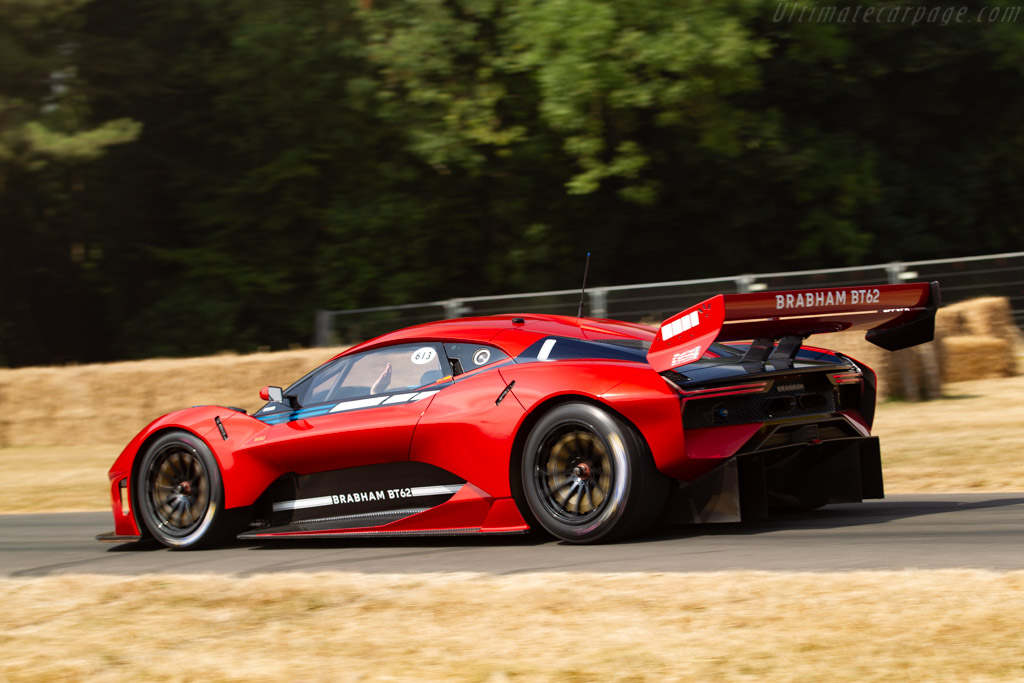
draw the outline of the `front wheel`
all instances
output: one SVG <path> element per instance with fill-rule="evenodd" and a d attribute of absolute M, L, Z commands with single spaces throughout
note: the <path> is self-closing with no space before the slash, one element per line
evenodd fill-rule
<path fill-rule="evenodd" d="M 149 532 L 165 546 L 178 549 L 207 547 L 221 540 L 224 530 L 223 489 L 218 465 L 206 444 L 194 435 L 184 432 L 169 432 L 158 438 L 147 448 L 137 468 L 135 498 L 136 508 Z"/>
<path fill-rule="evenodd" d="M 601 408 L 587 403 L 568 403 L 557 406 L 543 415 L 531 430 L 525 446 L 521 470 L 524 495 L 533 517 L 550 533 L 560 539 L 575 543 L 590 543 L 612 540 L 640 532 L 653 523 L 663 509 L 669 491 L 669 480 L 656 470 L 646 445 L 633 428 Z"/>

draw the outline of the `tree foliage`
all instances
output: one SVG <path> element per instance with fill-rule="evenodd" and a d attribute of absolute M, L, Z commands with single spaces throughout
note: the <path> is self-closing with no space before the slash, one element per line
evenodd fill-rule
<path fill-rule="evenodd" d="M 90 270 L 90 254 L 100 246 L 102 226 L 91 224 L 81 213 L 86 192 L 83 164 L 100 157 L 109 147 L 133 141 L 139 135 L 141 123 L 123 117 L 104 119 L 94 117 L 78 67 L 79 51 L 78 30 L 84 0 L 0 0 L 0 245 L 0 360 L 19 363 L 77 359 L 104 353 L 103 345 L 78 338 L 77 331 L 86 323 L 95 273 Z M 81 346 L 72 349 L 72 339 Z"/>
<path fill-rule="evenodd" d="M 0 363 L 19 364 L 189 354 L 309 342 L 314 309 L 385 305 L 480 294 L 574 287 L 584 251 L 595 253 L 590 282 L 613 284 L 1022 250 L 1024 154 L 1024 22 L 937 24 L 781 21 L 767 0 L 296 0 L 285 4 L 234 0 L 0 0 L 0 221 L 4 296 L 0 301 Z"/>

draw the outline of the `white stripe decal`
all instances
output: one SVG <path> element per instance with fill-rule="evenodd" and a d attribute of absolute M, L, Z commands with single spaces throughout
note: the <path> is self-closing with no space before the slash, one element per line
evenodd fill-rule
<path fill-rule="evenodd" d="M 665 325 L 661 329 L 662 339 L 666 341 L 699 325 L 700 321 L 698 311 L 694 311 Z"/>
<path fill-rule="evenodd" d="M 542 345 L 537 357 L 538 361 L 547 361 L 550 353 L 557 341 L 556 339 L 546 339 Z"/>
<path fill-rule="evenodd" d="M 379 396 L 377 397 L 373 397 L 340 403 L 330 410 L 331 413 L 339 412 L 380 405 L 387 397 Z"/>
<path fill-rule="evenodd" d="M 413 393 L 400 394 L 392 396 L 388 398 L 384 401 L 384 404 L 388 404 L 405 402 L 410 401 L 417 395 L 417 392 L 411 392 Z"/>
<path fill-rule="evenodd" d="M 308 508 L 324 506 L 332 504 L 332 496 L 323 496 L 315 498 L 286 501 L 274 503 L 273 507 L 274 511 L 304 509 Z"/>
<path fill-rule="evenodd" d="M 415 402 L 429 397 L 437 393 L 440 389 L 434 390 L 407 393 L 388 396 L 376 396 L 368 398 L 348 401 L 340 403 L 333 407 L 329 412 L 334 413 L 382 405 L 403 403 L 408 402 Z"/>
<path fill-rule="evenodd" d="M 455 493 L 459 491 L 463 485 L 443 485 L 435 486 L 415 487 L 410 489 L 414 497 L 442 495 L 449 493 Z"/>
<path fill-rule="evenodd" d="M 420 392 L 410 401 L 412 402 L 421 400 L 429 397 L 437 393 L 440 390 L 434 390 L 432 391 L 426 391 Z"/>
<path fill-rule="evenodd" d="M 338 503 L 334 496 L 324 496 L 313 498 L 278 502 L 273 504 L 273 511 L 294 510 L 325 506 Z M 413 497 L 437 496 L 457 493 L 464 485 L 459 483 L 454 485 L 442 485 L 418 487 L 413 487 L 408 490 Z M 343 498 L 347 494 L 338 494 Z"/>

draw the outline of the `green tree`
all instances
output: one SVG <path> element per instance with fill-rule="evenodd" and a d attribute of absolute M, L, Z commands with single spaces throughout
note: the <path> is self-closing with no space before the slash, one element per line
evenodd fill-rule
<path fill-rule="evenodd" d="M 0 5 L 0 243 L 0 286 L 4 293 L 0 301 L 0 362 L 42 362 L 77 358 L 82 349 L 96 345 L 83 333 L 97 307 L 91 305 L 92 275 L 90 271 L 96 248 L 90 226 L 78 216 L 86 188 L 83 169 L 111 146 L 129 142 L 139 134 L 140 123 L 124 118 L 101 120 L 93 116 L 76 64 L 78 13 L 83 0 L 1 0 Z"/>
<path fill-rule="evenodd" d="M 358 307 L 578 286 L 584 252 L 592 251 L 591 283 L 618 284 L 1024 249 L 1023 35 L 1014 24 L 934 25 L 781 22 L 767 0 L 657 2 L 650 0 L 303 0 L 282 4 L 211 0 L 3 3 L 8 20 L 0 25 L 0 167 L 5 297 L 0 322 L 3 356 L 14 363 L 203 353 L 308 342 L 314 309 Z"/>

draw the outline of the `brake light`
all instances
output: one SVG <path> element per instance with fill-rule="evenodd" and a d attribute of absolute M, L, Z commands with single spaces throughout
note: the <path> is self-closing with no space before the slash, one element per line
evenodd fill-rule
<path fill-rule="evenodd" d="M 761 393 L 767 390 L 768 382 L 762 382 L 748 384 L 690 390 L 681 390 L 682 394 L 687 398 L 714 398 L 735 395 Z"/>

